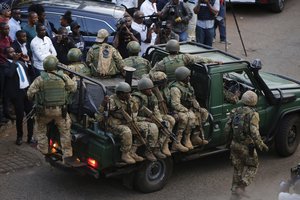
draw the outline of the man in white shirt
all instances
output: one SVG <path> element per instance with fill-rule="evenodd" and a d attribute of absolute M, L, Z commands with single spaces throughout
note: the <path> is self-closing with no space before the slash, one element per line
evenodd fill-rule
<path fill-rule="evenodd" d="M 154 15 L 152 14 L 157 13 L 156 0 L 146 0 L 141 4 L 140 11 L 144 13 L 145 16 Z"/>
<path fill-rule="evenodd" d="M 121 6 L 125 6 L 126 8 L 126 10 L 130 16 L 133 16 L 133 14 L 137 8 L 138 6 L 138 0 L 112 0 L 113 3 L 116 3 L 116 5 Z"/>
<path fill-rule="evenodd" d="M 281 192 L 279 193 L 278 200 L 300 200 L 300 180 L 297 180 L 294 184 L 293 188 L 294 192 L 295 193 L 289 193 L 289 190 L 291 183 L 283 183 L 286 185 L 281 185 L 282 189 L 281 187 Z"/>
<path fill-rule="evenodd" d="M 135 30 L 140 33 L 141 37 L 141 50 L 139 54 L 141 57 L 146 50 L 152 43 L 153 45 L 155 40 L 156 39 L 152 40 L 152 34 L 156 34 L 152 32 L 154 31 L 153 30 L 152 26 L 148 28 L 145 24 L 143 24 L 144 17 L 144 13 L 140 11 L 136 11 L 135 13 L 134 11 L 133 17 L 134 21 L 132 23 L 131 27 Z"/>
<path fill-rule="evenodd" d="M 13 41 L 16 39 L 16 32 L 19 30 L 21 30 L 20 20 L 21 16 L 21 10 L 16 8 L 12 10 L 12 16 L 10 20 L 9 19 L 8 24 L 10 28 L 10 30 L 9 35 Z"/>
<path fill-rule="evenodd" d="M 37 36 L 32 40 L 30 44 L 30 48 L 32 52 L 32 58 L 33 64 L 35 71 L 35 77 L 39 76 L 40 75 L 40 71 L 44 71 L 43 65 L 43 61 L 47 56 L 51 55 L 55 56 L 58 54 L 57 53 L 54 47 L 50 38 L 46 36 L 46 29 L 44 25 L 39 24 L 39 25 L 36 26 Z"/>

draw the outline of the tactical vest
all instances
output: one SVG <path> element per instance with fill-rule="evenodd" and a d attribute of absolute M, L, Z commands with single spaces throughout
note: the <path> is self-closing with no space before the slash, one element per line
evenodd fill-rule
<path fill-rule="evenodd" d="M 175 80 L 175 70 L 179 67 L 185 66 L 184 59 L 184 54 L 179 54 L 173 57 L 169 56 L 168 56 L 164 58 L 163 59 L 162 61 L 164 66 L 166 70 L 165 72 L 168 78 L 168 80 Z"/>
<path fill-rule="evenodd" d="M 87 67 L 85 63 L 77 62 L 75 63 L 70 64 L 69 63 L 68 68 L 74 71 L 80 73 L 78 74 L 82 74 L 86 76 L 90 76 L 91 75 L 91 71 L 90 68 Z"/>
<path fill-rule="evenodd" d="M 145 95 L 140 92 L 135 92 L 131 95 L 137 97 L 138 97 L 140 101 L 141 104 L 139 106 L 139 110 L 144 106 L 148 108 L 149 110 L 154 111 L 155 105 L 157 105 L 158 100 L 157 99 L 153 93 L 153 95 L 148 97 L 148 96 Z M 143 117 L 147 117 L 147 116 L 144 112 L 140 112 L 140 110 L 138 115 Z"/>
<path fill-rule="evenodd" d="M 67 93 L 65 87 L 65 82 L 61 77 L 65 76 L 64 75 L 62 71 L 53 72 L 58 74 L 60 76 L 53 75 L 49 76 L 49 73 L 42 71 L 41 73 L 41 77 L 43 80 L 43 84 L 41 88 L 41 90 L 38 94 L 38 104 L 44 106 L 59 106 L 66 105 L 67 101 Z"/>
<path fill-rule="evenodd" d="M 113 47 L 107 44 L 98 44 L 92 46 L 93 49 L 94 63 L 93 63 L 96 68 L 92 69 L 92 75 L 95 76 L 106 76 L 111 74 L 113 72 L 109 72 L 112 70 L 111 68 L 113 52 Z"/>
<path fill-rule="evenodd" d="M 193 87 L 189 84 L 186 86 L 182 85 L 180 82 L 176 81 L 175 81 L 171 83 L 170 84 L 169 88 L 175 87 L 179 89 L 181 93 L 181 103 L 184 107 L 188 108 L 188 109 L 192 107 L 192 100 L 194 97 L 194 91 Z"/>
<path fill-rule="evenodd" d="M 233 131 L 233 141 L 243 144 L 247 144 L 246 145 L 254 142 L 250 136 L 250 121 L 255 111 L 255 110 L 249 107 L 240 107 L 236 109 L 232 117 L 232 124 L 231 124 Z"/>
<path fill-rule="evenodd" d="M 127 112 L 131 117 L 132 111 L 132 109 L 130 104 L 128 101 L 128 104 L 122 103 L 119 98 L 118 98 L 116 94 L 115 94 L 110 97 L 110 99 L 111 97 L 114 101 L 117 108 L 112 112 L 110 112 L 110 114 L 112 117 L 123 121 L 124 119 L 124 123 L 126 121 L 120 109 L 123 108 L 125 112 Z"/>
<path fill-rule="evenodd" d="M 215 16 L 210 10 L 208 6 L 207 7 L 206 3 L 201 3 L 200 6 L 199 13 L 198 11 L 197 18 L 199 20 L 214 20 Z M 213 6 L 215 2 L 215 0 L 210 0 L 210 4 Z"/>
<path fill-rule="evenodd" d="M 144 59 L 138 56 L 131 56 L 125 59 L 124 58 L 124 62 L 125 66 L 132 67 L 136 69 L 136 70 L 133 75 L 138 78 L 140 78 L 143 76 L 141 75 L 147 74 L 149 69 L 148 68 L 148 64 L 147 60 Z"/>

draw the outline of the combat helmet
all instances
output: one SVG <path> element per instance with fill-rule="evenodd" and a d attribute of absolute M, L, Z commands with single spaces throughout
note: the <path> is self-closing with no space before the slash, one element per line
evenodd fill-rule
<path fill-rule="evenodd" d="M 180 46 L 178 41 L 174 39 L 172 39 L 168 41 L 166 45 L 166 50 L 171 53 L 178 53 L 180 49 Z"/>
<path fill-rule="evenodd" d="M 67 56 L 68 60 L 68 61 L 72 62 L 76 62 L 81 60 L 82 54 L 81 50 L 77 48 L 71 48 L 68 52 Z"/>
<path fill-rule="evenodd" d="M 59 62 L 57 58 L 55 56 L 51 55 L 50 55 L 46 57 L 43 62 L 43 66 L 45 71 L 52 71 L 57 69 L 58 62 Z"/>
<path fill-rule="evenodd" d="M 126 47 L 130 54 L 135 54 L 139 53 L 141 49 L 140 44 L 136 41 L 132 41 L 128 43 L 127 46 L 128 47 Z"/>
<path fill-rule="evenodd" d="M 242 95 L 241 100 L 242 103 L 249 106 L 255 106 L 257 103 L 258 97 L 256 93 L 252 91 L 249 90 L 247 91 Z"/>
<path fill-rule="evenodd" d="M 161 82 L 165 80 L 167 80 L 167 76 L 164 72 L 158 71 L 155 72 L 151 75 L 150 76 L 151 80 L 155 83 L 157 82 Z"/>
<path fill-rule="evenodd" d="M 145 77 L 143 78 L 138 81 L 138 85 L 137 86 L 139 91 L 153 88 L 154 86 L 152 80 L 148 78 Z"/>
<path fill-rule="evenodd" d="M 175 77 L 177 81 L 181 81 L 185 80 L 189 75 L 190 77 L 191 72 L 190 71 L 187 67 L 181 66 L 183 67 L 178 67 L 175 71 Z"/>
<path fill-rule="evenodd" d="M 118 92 L 122 92 L 127 93 L 131 92 L 131 88 L 129 84 L 125 82 L 121 82 L 118 84 L 117 85 L 115 89 L 116 94 Z"/>

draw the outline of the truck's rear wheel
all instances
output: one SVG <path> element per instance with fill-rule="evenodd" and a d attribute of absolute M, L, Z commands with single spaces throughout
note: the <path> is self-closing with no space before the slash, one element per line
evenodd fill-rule
<path fill-rule="evenodd" d="M 284 7 L 284 0 L 275 0 L 273 4 L 270 5 L 271 11 L 276 12 L 274 13 L 279 13 L 283 11 Z"/>
<path fill-rule="evenodd" d="M 275 143 L 276 151 L 277 151 L 279 155 L 284 156 L 284 157 L 292 155 L 296 150 L 298 146 L 300 138 L 300 132 L 299 117 L 296 115 L 291 115 L 284 117 L 281 123 L 277 134 L 275 138 Z"/>
<path fill-rule="evenodd" d="M 134 185 L 136 189 L 144 193 L 148 193 L 160 190 L 161 189 L 165 186 L 168 180 L 172 173 L 173 167 L 173 163 L 172 158 L 168 158 L 163 160 L 159 160 L 155 162 L 146 161 L 136 174 L 134 182 Z"/>

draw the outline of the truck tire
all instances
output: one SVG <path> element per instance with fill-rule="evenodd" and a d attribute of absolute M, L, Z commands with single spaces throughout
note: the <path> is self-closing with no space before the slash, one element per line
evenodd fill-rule
<path fill-rule="evenodd" d="M 281 123 L 275 138 L 275 147 L 278 154 L 285 157 L 292 155 L 296 150 L 298 146 L 300 138 L 300 132 L 299 117 L 296 115 L 291 115 L 284 117 Z"/>
<path fill-rule="evenodd" d="M 284 7 L 284 0 L 275 0 L 274 3 L 273 2 L 270 6 L 272 12 L 279 13 L 283 11 Z"/>
<path fill-rule="evenodd" d="M 148 193 L 160 190 L 165 186 L 168 180 L 172 173 L 173 169 L 173 162 L 172 158 L 165 158 L 167 159 L 159 160 L 155 162 L 146 161 L 141 167 L 136 174 L 134 181 L 134 185 L 135 189 L 144 193 Z"/>

